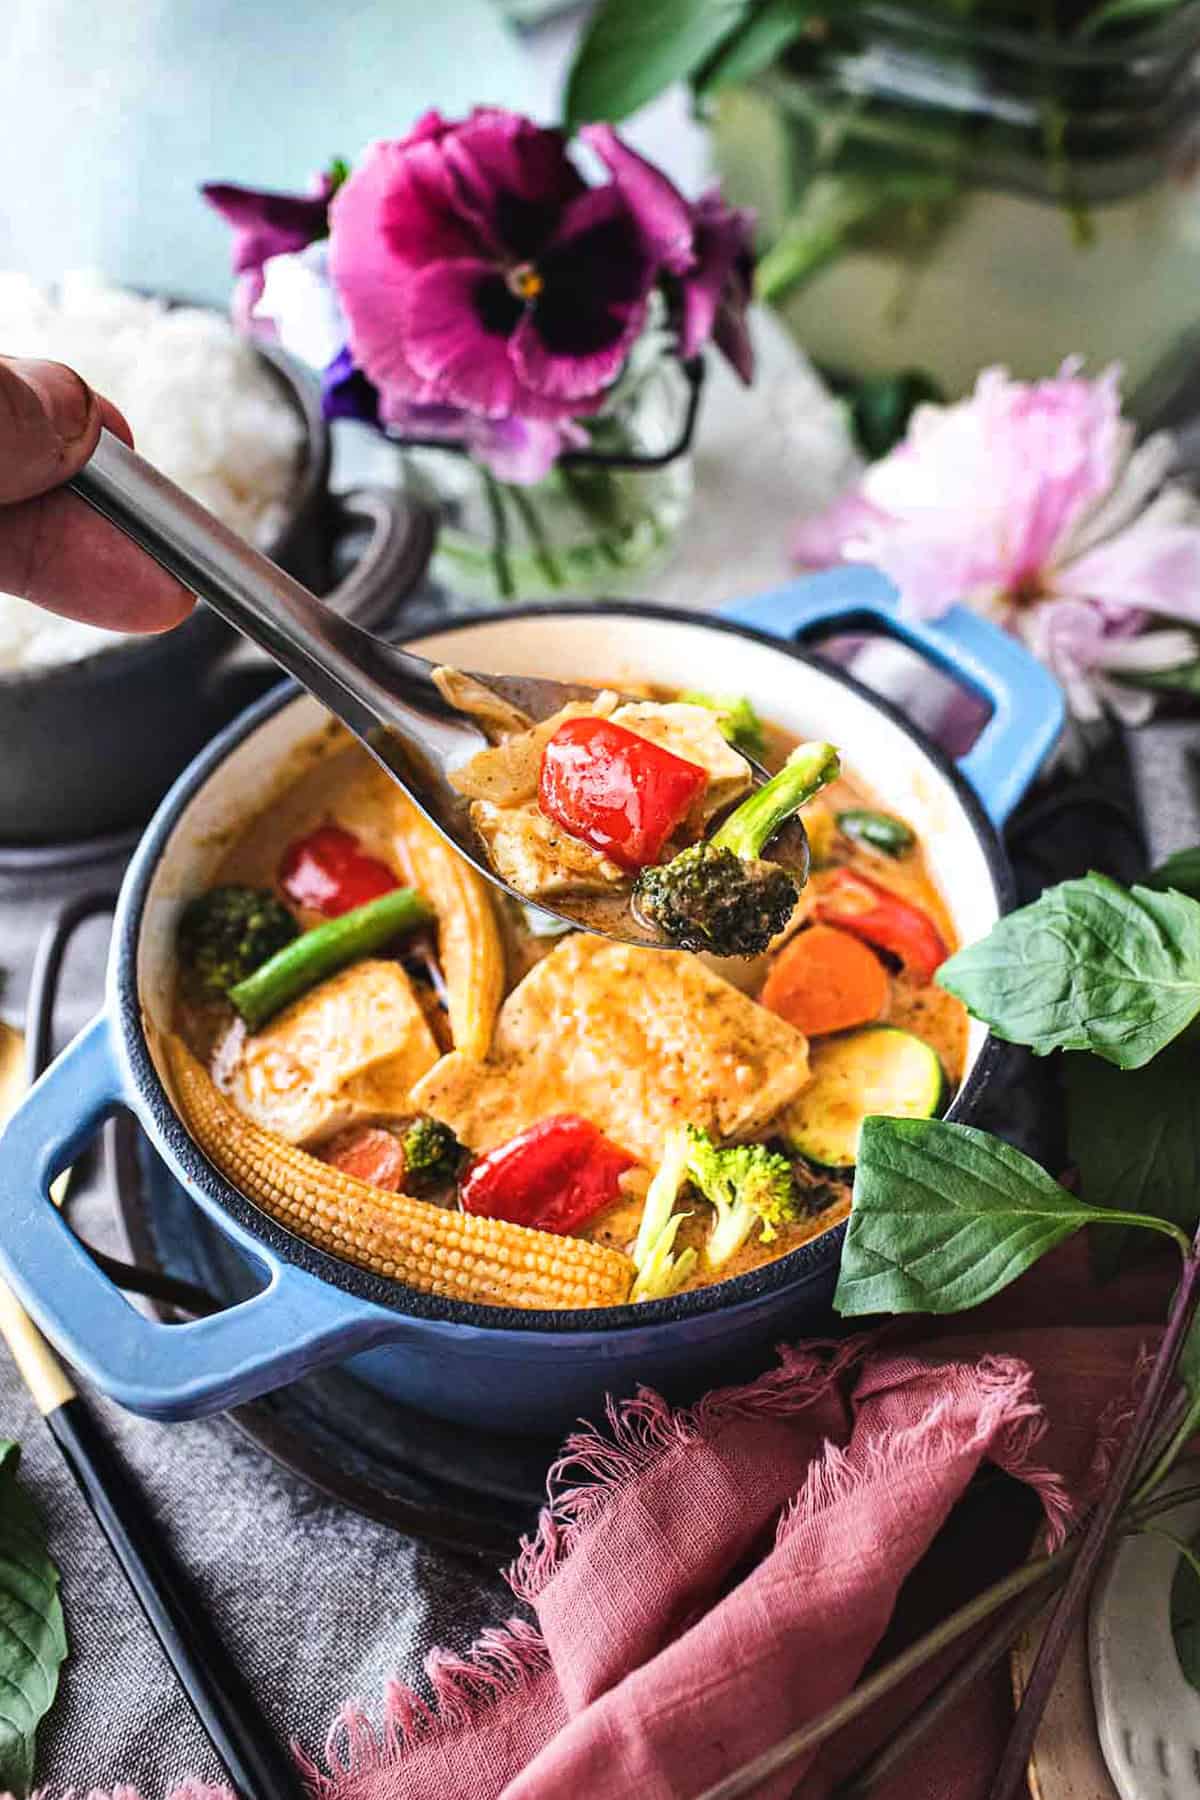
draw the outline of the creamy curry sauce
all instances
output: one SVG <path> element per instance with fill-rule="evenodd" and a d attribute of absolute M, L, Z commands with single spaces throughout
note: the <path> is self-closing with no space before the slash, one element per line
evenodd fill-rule
<path fill-rule="evenodd" d="M 391 866 L 402 881 L 411 884 L 415 875 L 396 827 L 396 788 L 360 747 L 332 727 L 302 754 L 267 809 L 244 826 L 221 860 L 213 881 L 275 890 L 284 850 L 319 826 L 333 822 L 356 836 L 365 853 Z M 898 860 L 836 835 L 823 865 L 814 866 L 789 935 L 810 916 L 839 867 L 862 873 L 922 908 L 936 923 L 950 951 L 957 944 L 950 917 L 930 876 L 919 844 Z M 849 1210 L 852 1170 L 831 1170 L 797 1161 L 795 1173 L 811 1209 L 801 1221 L 781 1225 L 773 1242 L 764 1245 L 757 1231 L 717 1272 L 707 1268 L 702 1254 L 687 1289 L 735 1277 L 783 1255 L 842 1220 Z M 960 1003 L 936 986 L 916 980 L 887 957 L 890 966 L 886 1001 L 879 1020 L 917 1035 L 937 1053 L 951 1095 L 962 1079 L 967 1046 L 967 1017 Z M 226 1002 L 197 1002 L 182 979 L 176 997 L 175 1028 L 222 1085 L 241 1030 Z M 519 906 L 493 891 L 490 896 L 501 925 L 505 959 L 505 992 L 511 995 L 533 968 L 564 941 L 530 933 Z M 644 1193 L 653 1172 L 653 1157 L 644 1154 L 622 1179 L 623 1197 L 576 1234 L 627 1251 L 637 1231 Z M 435 966 L 430 966 L 431 939 L 427 948 L 407 946 L 402 959 L 439 1051 L 451 1052 L 452 1038 Z M 757 999 L 778 946 L 754 960 L 698 959 L 752 1000 Z M 845 773 L 821 798 L 828 813 L 876 805 L 863 785 Z M 700 1200 L 680 1230 L 677 1246 L 704 1249 L 709 1208 Z M 769 725 L 767 768 L 779 767 L 795 740 Z M 291 904 L 303 930 L 322 923 L 321 915 Z M 411 1118 L 414 1108 L 401 1105 L 383 1120 Z M 772 1139 L 769 1123 L 746 1136 Z M 608 999 L 614 1009 L 623 1004 L 620 984 Z M 683 955 L 646 949 L 636 956 Z M 580 1110 L 569 1101 L 548 1111 Z M 690 1030 L 703 1031 L 702 1020 L 692 1019 Z"/>

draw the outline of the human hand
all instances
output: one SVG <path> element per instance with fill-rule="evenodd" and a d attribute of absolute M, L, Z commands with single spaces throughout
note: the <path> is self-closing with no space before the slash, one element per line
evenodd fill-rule
<path fill-rule="evenodd" d="M 60 363 L 0 357 L 0 591 L 26 598 L 54 612 L 121 632 L 160 632 L 178 624 L 192 608 L 192 596 L 127 537 L 75 495 L 60 487 L 89 460 L 103 425 L 132 445 L 130 428 L 116 407 L 90 390 L 78 375 Z"/>

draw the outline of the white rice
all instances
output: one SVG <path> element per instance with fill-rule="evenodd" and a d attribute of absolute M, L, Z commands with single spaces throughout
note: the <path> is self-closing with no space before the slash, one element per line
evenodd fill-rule
<path fill-rule="evenodd" d="M 258 544 L 268 546 L 280 528 L 295 479 L 304 432 L 303 424 L 253 350 L 217 312 L 176 308 L 110 286 L 91 274 L 66 276 L 54 296 L 24 275 L 0 271 L 0 351 L 7 355 L 49 358 L 67 363 L 120 408 L 131 425 L 139 452 L 236 530 Z M 74 660 L 122 639 L 119 635 L 51 615 L 13 596 L 0 593 L 0 669 L 33 668 Z"/>

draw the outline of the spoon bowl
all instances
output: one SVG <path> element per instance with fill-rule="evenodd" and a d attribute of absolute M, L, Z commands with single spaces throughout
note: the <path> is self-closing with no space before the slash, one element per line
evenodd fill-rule
<path fill-rule="evenodd" d="M 470 817 L 470 802 L 455 788 L 450 776 L 491 741 L 478 717 L 453 699 L 454 685 L 434 663 L 380 640 L 327 606 L 109 432 L 102 431 L 95 453 L 69 486 L 240 632 L 264 650 L 347 727 L 408 794 L 433 825 L 497 888 L 569 925 L 640 946 L 670 948 L 665 936 L 636 917 L 628 893 L 556 895 L 552 904 L 518 892 L 494 868 Z M 595 700 L 598 689 L 536 677 L 465 673 L 495 713 L 540 723 L 569 703 Z M 780 831 L 771 856 L 805 879 L 808 865 L 807 839 L 798 820 Z M 767 778 L 762 767 L 747 757 L 756 785 Z"/>

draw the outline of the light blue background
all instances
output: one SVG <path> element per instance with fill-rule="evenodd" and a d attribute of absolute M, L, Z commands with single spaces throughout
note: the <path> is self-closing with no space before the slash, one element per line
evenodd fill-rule
<path fill-rule="evenodd" d="M 352 157 L 373 137 L 399 135 L 430 104 L 457 113 L 484 99 L 536 110 L 539 88 L 518 44 L 489 0 L 0 0 L 0 142 L 4 168 L 0 220 L 0 265 L 54 281 L 64 270 L 91 266 L 122 282 L 222 303 L 228 297 L 228 230 L 195 193 L 199 181 L 215 178 L 294 189 L 336 153 Z"/>

